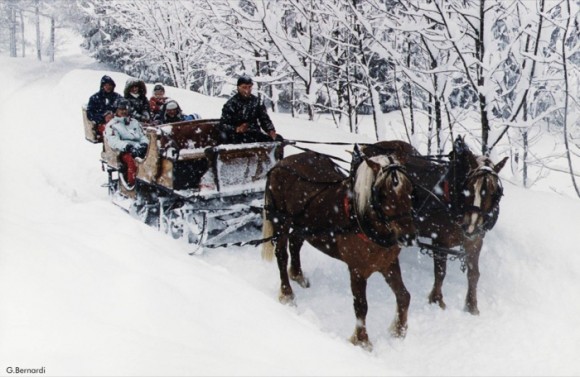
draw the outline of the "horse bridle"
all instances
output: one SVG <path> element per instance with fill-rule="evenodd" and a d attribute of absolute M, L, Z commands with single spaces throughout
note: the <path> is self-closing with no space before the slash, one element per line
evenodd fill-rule
<path fill-rule="evenodd" d="M 462 192 L 464 192 L 468 186 L 470 182 L 483 177 L 483 179 L 496 179 L 497 185 L 497 190 L 492 195 L 491 201 L 492 200 L 490 211 L 484 211 L 480 206 L 470 205 L 466 206 L 462 204 L 463 214 L 471 212 L 477 213 L 479 216 L 483 216 L 484 220 L 482 227 L 483 229 L 488 230 L 494 225 L 489 223 L 493 218 L 493 213 L 497 211 L 499 207 L 499 203 L 503 194 L 503 187 L 497 174 L 490 166 L 481 166 L 469 172 L 462 186 Z"/>
<path fill-rule="evenodd" d="M 377 181 L 379 174 L 378 174 L 372 186 L 371 191 L 371 207 L 377 214 L 380 220 L 386 223 L 390 223 L 394 221 L 402 218 L 411 217 L 411 214 L 402 214 L 395 216 L 390 216 L 386 215 L 382 207 L 378 204 L 379 200 L 378 199 L 379 193 L 376 187 L 375 182 Z M 406 176 L 410 180 L 405 167 L 399 163 L 395 162 L 389 157 L 392 162 L 388 165 L 381 168 L 381 172 L 386 176 L 393 174 L 398 172 Z M 396 174 L 394 176 L 394 180 L 398 181 Z M 388 226 L 389 230 L 391 228 Z"/>
<path fill-rule="evenodd" d="M 399 172 L 405 175 L 409 179 L 406 169 L 403 165 L 394 161 L 389 155 L 390 164 L 381 168 L 380 172 L 376 175 L 372 185 L 371 191 L 370 206 L 377 215 L 380 221 L 384 223 L 391 236 L 388 240 L 386 240 L 368 229 L 362 220 L 356 215 L 354 216 L 359 228 L 364 235 L 373 242 L 385 247 L 390 247 L 396 244 L 397 240 L 392 237 L 391 227 L 390 224 L 394 221 L 407 217 L 411 218 L 412 217 L 410 213 L 402 214 L 395 216 L 388 216 L 379 204 L 378 196 L 379 194 L 375 184 L 379 177 L 380 173 L 387 175 Z M 355 209 L 357 206 L 355 196 L 353 196 L 353 202 Z M 394 179 L 398 179 L 395 175 Z"/>

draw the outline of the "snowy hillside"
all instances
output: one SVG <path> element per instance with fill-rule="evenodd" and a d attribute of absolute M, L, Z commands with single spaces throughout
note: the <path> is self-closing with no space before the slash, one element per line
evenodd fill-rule
<path fill-rule="evenodd" d="M 394 296 L 379 275 L 370 278 L 368 328 L 375 349 L 371 354 L 347 342 L 355 326 L 347 267 L 306 245 L 303 250 L 303 266 L 312 286 L 307 290 L 296 287 L 297 307 L 282 306 L 277 300 L 279 282 L 276 264 L 261 261 L 259 249 L 250 247 L 209 250 L 201 256 L 188 257 L 188 247 L 140 223 L 109 202 L 99 161 L 100 146 L 84 141 L 80 107 L 97 88 L 101 76 L 109 73 L 121 88 L 128 76 L 103 69 L 74 48 L 54 64 L 1 57 L 0 126 L 3 140 L 0 157 L 0 375 L 8 375 L 17 368 L 45 368 L 46 375 L 88 376 L 171 375 L 357 376 L 362 375 L 495 375 L 555 376 L 580 374 L 580 201 L 575 197 L 517 187 L 508 167 L 502 171 L 505 193 L 497 226 L 486 237 L 480 262 L 479 305 L 481 316 L 471 316 L 462 310 L 467 283 L 457 261 L 450 263 L 444 287 L 447 311 L 426 303 L 432 283 L 432 260 L 414 248 L 403 249 L 401 260 L 404 281 L 412 296 L 407 337 L 403 340 L 391 339 L 387 330 L 395 312 Z M 329 141 L 373 141 L 363 136 L 354 136 L 338 130 L 321 118 L 312 123 L 273 113 L 277 130 L 287 138 Z M 167 95 L 178 100 L 186 112 L 199 112 L 204 118 L 218 117 L 224 100 L 167 87 Z M 396 135 L 402 136 L 398 114 L 388 114 Z M 555 178 L 543 187 L 569 185 Z M 346 148 L 319 147 L 339 154 Z"/>

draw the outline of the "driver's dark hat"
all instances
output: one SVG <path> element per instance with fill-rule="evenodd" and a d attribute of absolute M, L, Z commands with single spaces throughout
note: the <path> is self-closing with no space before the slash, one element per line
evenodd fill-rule
<path fill-rule="evenodd" d="M 239 77 L 237 81 L 237 86 L 239 86 L 244 84 L 248 84 L 253 85 L 253 81 L 252 78 L 246 75 L 243 75 Z"/>

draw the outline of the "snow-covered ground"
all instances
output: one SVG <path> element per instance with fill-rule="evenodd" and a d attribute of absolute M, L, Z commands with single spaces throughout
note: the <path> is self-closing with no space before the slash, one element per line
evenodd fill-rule
<path fill-rule="evenodd" d="M 395 313 L 394 296 L 379 275 L 370 278 L 368 328 L 375 350 L 369 353 L 348 343 L 355 324 L 346 266 L 306 245 L 303 250 L 303 267 L 313 286 L 307 290 L 296 287 L 297 307 L 282 306 L 277 300 L 279 282 L 276 264 L 261 261 L 258 247 L 212 249 L 199 256 L 188 256 L 188 247 L 137 221 L 109 202 L 99 161 L 100 146 L 84 141 L 80 107 L 97 88 L 101 75 L 110 74 L 121 88 L 128 76 L 106 70 L 88 58 L 74 44 L 52 64 L 28 59 L 0 57 L 0 128 L 3 142 L 0 151 L 0 375 L 7 375 L 19 368 L 44 368 L 47 375 L 85 376 L 175 375 L 308 375 L 399 375 L 422 376 L 430 375 L 541 376 L 580 375 L 580 234 L 580 200 L 550 192 L 549 187 L 567 188 L 566 176 L 545 179 L 544 190 L 518 188 L 509 166 L 502 171 L 505 193 L 497 226 L 486 237 L 481 258 L 481 277 L 479 287 L 479 317 L 462 311 L 467 281 L 457 261 L 450 263 L 444 289 L 448 309 L 444 311 L 426 302 L 432 282 L 432 261 L 414 248 L 403 249 L 401 260 L 404 280 L 412 295 L 407 336 L 403 341 L 389 337 L 388 327 Z M 363 136 L 351 136 L 329 125 L 323 117 L 313 123 L 273 113 L 279 132 L 288 138 L 330 141 L 373 141 Z M 167 95 L 178 100 L 186 112 L 199 112 L 204 118 L 218 117 L 224 100 L 167 87 Z M 395 135 L 403 135 L 397 113 L 388 115 Z"/>

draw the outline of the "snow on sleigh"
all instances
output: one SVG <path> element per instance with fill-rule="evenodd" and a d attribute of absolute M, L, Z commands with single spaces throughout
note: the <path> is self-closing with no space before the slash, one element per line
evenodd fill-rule
<path fill-rule="evenodd" d="M 156 227 L 176 239 L 182 239 L 193 245 L 191 253 L 199 252 L 205 247 L 213 247 L 227 243 L 241 243 L 261 236 L 263 198 L 267 173 L 283 155 L 283 146 L 281 142 L 266 142 L 242 144 L 219 144 L 218 119 L 205 119 L 168 124 L 144 128 L 149 140 L 149 146 L 145 157 L 137 160 L 138 171 L 135 185 L 131 187 L 125 182 L 124 167 L 119 160 L 119 154 L 111 149 L 104 139 L 101 163 L 108 176 L 108 186 L 113 202 L 148 224 Z"/>

